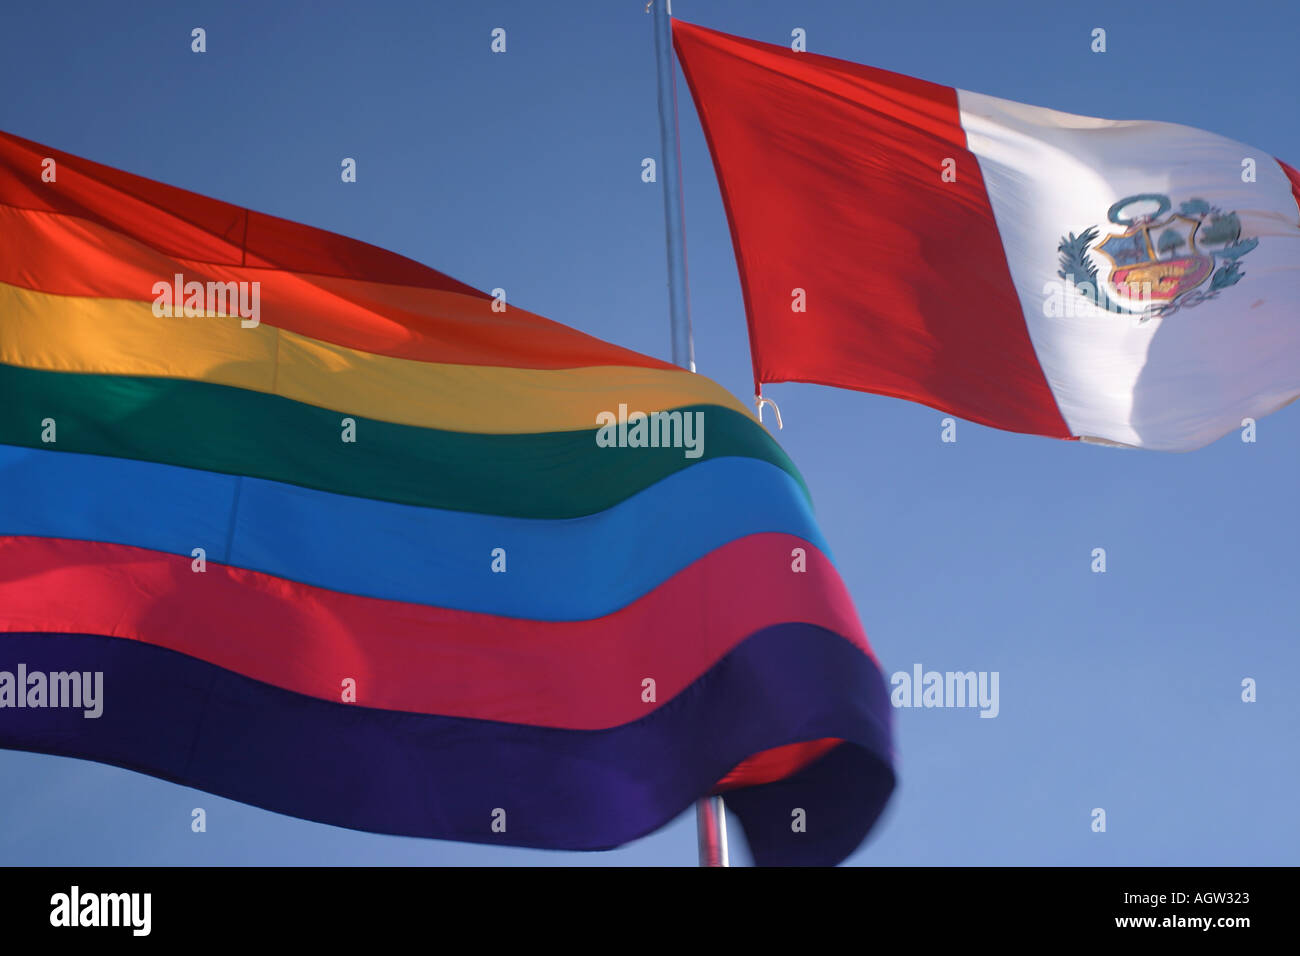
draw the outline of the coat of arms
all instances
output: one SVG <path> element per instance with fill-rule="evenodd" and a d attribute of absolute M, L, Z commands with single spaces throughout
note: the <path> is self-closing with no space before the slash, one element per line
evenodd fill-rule
<path fill-rule="evenodd" d="M 1182 308 L 1199 304 L 1238 282 L 1244 276 L 1238 260 L 1257 247 L 1258 238 L 1241 238 L 1241 223 L 1235 212 L 1226 212 L 1197 197 L 1183 202 L 1176 213 L 1166 195 L 1149 193 L 1130 196 L 1111 205 L 1107 219 L 1123 230 L 1094 243 L 1099 233 L 1097 226 L 1062 238 L 1057 248 L 1061 255 L 1061 277 L 1074 283 L 1076 290 L 1100 309 L 1139 316 L 1139 321 L 1168 316 Z M 1090 247 L 1111 265 L 1106 276 L 1099 279 L 1098 264 L 1089 255 Z"/>

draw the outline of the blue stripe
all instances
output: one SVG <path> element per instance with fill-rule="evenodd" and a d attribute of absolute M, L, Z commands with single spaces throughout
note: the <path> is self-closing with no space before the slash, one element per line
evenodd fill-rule
<path fill-rule="evenodd" d="M 604 512 L 572 519 L 540 520 L 440 510 L 334 494 L 282 483 L 125 459 L 0 446 L 0 534 L 93 540 L 185 555 L 203 547 L 208 559 L 336 591 L 468 611 L 539 620 L 581 620 L 604 616 L 632 603 L 699 558 L 733 540 L 761 532 L 788 532 L 830 554 L 798 484 L 779 467 L 751 458 L 712 458 L 673 474 Z M 492 572 L 492 551 L 504 548 L 506 573 Z"/>

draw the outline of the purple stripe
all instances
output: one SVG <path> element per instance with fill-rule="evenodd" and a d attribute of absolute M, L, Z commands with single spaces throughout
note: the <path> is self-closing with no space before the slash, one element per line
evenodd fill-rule
<path fill-rule="evenodd" d="M 849 741 L 789 780 L 727 793 L 759 864 L 835 864 L 857 848 L 881 812 L 892 789 L 889 702 L 884 680 L 870 658 L 838 635 L 807 624 L 782 624 L 755 633 L 671 701 L 641 720 L 604 731 L 573 731 L 382 710 L 325 701 L 276 688 L 179 653 L 139 642 L 92 635 L 0 634 L 0 671 L 103 671 L 103 714 L 95 720 L 69 709 L 0 709 L 0 747 L 78 757 L 113 764 L 278 812 L 358 830 L 463 841 L 573 850 L 610 849 L 667 824 L 746 756 L 787 743 L 835 736 Z M 791 811 L 798 806 L 807 811 L 807 833 L 791 832 Z M 491 832 L 494 809 L 505 809 L 506 833 Z"/>

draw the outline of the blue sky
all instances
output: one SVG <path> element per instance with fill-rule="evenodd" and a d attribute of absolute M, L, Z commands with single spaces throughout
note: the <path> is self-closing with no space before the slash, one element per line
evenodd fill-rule
<path fill-rule="evenodd" d="M 1232 436 L 1185 456 L 1091 447 L 960 424 L 955 445 L 939 442 L 941 412 L 898 400 L 813 386 L 770 385 L 787 425 L 778 437 L 805 474 L 828 538 L 885 670 L 999 671 L 1001 713 L 992 721 L 959 709 L 896 710 L 901 784 L 881 823 L 851 864 L 1296 864 L 1300 858 L 1296 599 L 1300 408 L 1262 419 L 1255 445 Z M 521 2 L 265 3 L 5 4 L 0 20 L 0 128 L 158 180 L 389 247 L 481 288 L 505 287 L 511 302 L 639 351 L 669 357 L 662 194 L 640 180 L 641 158 L 659 155 L 653 39 L 643 0 Z M 1299 163 L 1300 7 L 1284 2 L 1118 4 L 675 0 L 677 17 L 778 44 L 803 27 L 811 50 L 1002 97 L 1092 116 L 1175 121 L 1212 130 Z M 287 818 L 108 766 L 0 751 L 0 862 L 39 864 L 253 864 L 684 865 L 696 860 L 693 815 L 610 854 L 561 854 L 368 835 Z M 742 303 L 727 225 L 694 108 L 679 76 L 690 283 L 698 368 L 745 399 L 753 393 Z M 206 28 L 208 53 L 190 53 L 190 29 Z M 358 182 L 340 183 L 341 158 L 357 158 Z M 489 52 L 492 28 L 507 29 L 507 54 Z M 208 833 L 190 832 L 191 808 L 206 808 Z M 1107 574 L 1090 573 L 1092 548 L 1107 549 Z M 1108 53 L 1090 53 L 1090 32 L 1107 29 Z M 1258 702 L 1240 702 L 1242 678 L 1258 680 Z M 1091 808 L 1107 809 L 1107 833 L 1090 831 Z"/>

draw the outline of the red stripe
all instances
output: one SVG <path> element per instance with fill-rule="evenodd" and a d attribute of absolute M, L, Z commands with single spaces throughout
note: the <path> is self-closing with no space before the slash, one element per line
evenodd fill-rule
<path fill-rule="evenodd" d="M 848 593 L 830 561 L 808 542 L 786 534 L 758 534 L 734 541 L 700 559 L 633 604 L 599 619 L 575 622 L 523 620 L 354 596 L 209 562 L 205 573 L 192 572 L 191 559 L 144 549 L 95 542 L 11 536 L 0 537 L 0 631 L 91 633 L 136 640 L 175 650 L 280 688 L 338 702 L 345 678 L 356 680 L 357 703 L 376 708 L 575 729 L 601 729 L 637 720 L 673 698 L 752 633 L 781 622 L 805 622 L 840 634 L 870 655 Z M 807 552 L 807 572 L 792 573 L 790 554 L 796 546 Z M 644 679 L 655 681 L 655 701 L 642 700 Z M 724 601 L 718 596 L 744 593 L 745 601 Z"/>
<path fill-rule="evenodd" d="M 1033 349 L 977 159 L 967 148 L 955 90 L 865 66 L 735 37 L 675 20 L 673 36 L 709 142 L 731 228 L 746 303 L 756 382 L 813 382 L 907 398 L 1003 429 L 1071 438 Z M 794 289 L 806 291 L 807 313 L 792 312 Z M 956 182 L 942 181 L 943 163 L 956 160 Z"/>
<path fill-rule="evenodd" d="M 1284 173 L 1290 181 L 1293 193 L 1297 203 L 1298 211 L 1300 211 L 1300 172 L 1281 160 L 1276 160 Z"/>
<path fill-rule="evenodd" d="M 817 740 L 795 743 L 763 751 L 739 764 L 719 781 L 714 790 L 719 792 L 771 782 L 789 777 L 828 752 L 843 741 L 836 738 L 825 738 Z"/>
<path fill-rule="evenodd" d="M 410 259 L 363 242 L 260 213 L 112 168 L 11 134 L 0 132 L 0 203 L 22 208 L 69 214 L 108 226 L 168 255 L 205 262 L 233 265 L 241 264 L 417 286 L 480 296 L 481 292 Z M 42 175 L 47 157 L 55 161 L 55 182 L 45 182 Z"/>
<path fill-rule="evenodd" d="M 245 209 L 118 171 L 0 132 L 0 282 L 57 294 L 154 302 L 153 285 L 180 273 L 187 282 L 261 282 L 261 320 L 266 324 L 358 350 L 423 361 L 543 369 L 614 365 L 672 368 L 668 363 L 613 345 L 514 306 L 497 313 L 486 295 L 399 255 L 325 231 L 255 213 L 250 214 L 247 254 L 242 246 Z M 57 159 L 55 183 L 41 182 L 41 159 L 47 156 Z"/>

